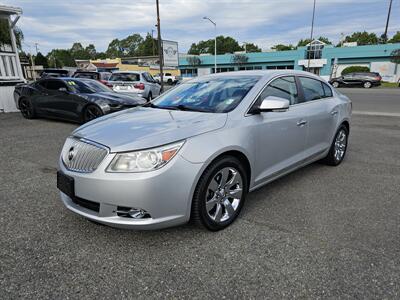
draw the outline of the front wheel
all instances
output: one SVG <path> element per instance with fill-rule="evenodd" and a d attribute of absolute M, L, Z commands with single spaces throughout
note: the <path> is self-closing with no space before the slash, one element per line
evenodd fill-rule
<path fill-rule="evenodd" d="M 323 160 L 327 165 L 336 166 L 340 164 L 343 160 L 345 156 L 347 148 L 348 142 L 348 136 L 349 132 L 346 126 L 342 125 L 341 125 L 337 131 L 329 151 L 328 154 Z"/>
<path fill-rule="evenodd" d="M 19 106 L 22 116 L 27 119 L 32 119 L 36 117 L 34 107 L 30 99 L 24 97 L 19 100 Z"/>
<path fill-rule="evenodd" d="M 83 112 L 83 118 L 82 118 L 84 123 L 88 122 L 103 115 L 104 114 L 102 110 L 96 105 L 90 105 L 86 107 Z"/>
<path fill-rule="evenodd" d="M 248 189 L 247 177 L 246 172 L 240 161 L 236 158 L 231 156 L 225 156 L 211 164 L 204 172 L 201 177 L 195 190 L 192 205 L 192 212 L 191 216 L 193 221 L 204 226 L 211 231 L 215 231 L 223 229 L 230 225 L 238 216 L 243 206 Z"/>
<path fill-rule="evenodd" d="M 364 81 L 363 87 L 366 88 L 371 88 L 372 87 L 372 83 L 368 81 L 366 81 L 365 83 Z"/>
<path fill-rule="evenodd" d="M 334 88 L 338 88 L 339 86 L 339 82 L 336 82 L 336 81 L 332 83 L 332 85 Z"/>

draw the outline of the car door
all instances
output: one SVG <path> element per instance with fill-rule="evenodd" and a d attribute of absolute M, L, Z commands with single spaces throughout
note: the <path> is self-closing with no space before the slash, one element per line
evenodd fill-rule
<path fill-rule="evenodd" d="M 151 75 L 151 74 L 146 72 L 142 74 L 144 78 L 145 82 L 146 80 L 146 85 L 148 85 L 153 97 L 155 97 L 159 95 L 160 91 L 160 87 L 159 85 L 154 79 Z"/>
<path fill-rule="evenodd" d="M 35 109 L 38 114 L 42 114 L 46 112 L 46 108 L 45 104 L 47 101 L 47 97 L 49 97 L 49 94 L 47 88 L 47 84 L 48 80 L 46 79 L 40 79 L 34 84 L 34 88 L 35 92 L 33 93 L 32 98 L 31 98 L 34 105 Z"/>
<path fill-rule="evenodd" d="M 255 105 L 260 105 L 263 99 L 269 96 L 284 98 L 290 101 L 289 109 L 284 111 L 270 112 L 265 112 L 251 116 L 256 132 L 256 151 L 255 155 L 256 159 L 255 181 L 255 185 L 261 184 L 281 174 L 302 161 L 305 157 L 304 153 L 307 136 L 307 111 L 301 106 L 296 105 L 299 99 L 298 87 L 294 76 L 284 76 L 275 79 L 269 83 L 261 93 L 257 100 Z"/>
<path fill-rule="evenodd" d="M 303 76 L 298 76 L 298 80 L 303 96 L 303 102 L 298 106 L 302 106 L 307 112 L 308 130 L 308 134 L 306 146 L 306 155 L 311 158 L 319 155 L 325 152 L 330 147 L 332 138 L 338 121 L 338 103 L 334 97 L 331 88 L 325 83 L 317 79 Z"/>
<path fill-rule="evenodd" d="M 354 84 L 353 79 L 353 74 L 351 73 L 347 74 L 342 76 L 342 80 L 344 84 L 350 86 Z"/>

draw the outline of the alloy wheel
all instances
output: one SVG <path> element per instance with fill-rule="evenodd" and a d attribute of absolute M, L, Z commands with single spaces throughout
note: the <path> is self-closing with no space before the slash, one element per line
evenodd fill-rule
<path fill-rule="evenodd" d="M 364 84 L 364 88 L 370 88 L 372 86 L 371 82 L 365 82 Z"/>
<path fill-rule="evenodd" d="M 339 87 L 339 83 L 337 82 L 333 82 L 333 84 L 332 84 L 334 88 L 338 88 Z"/>
<path fill-rule="evenodd" d="M 25 118 L 29 118 L 30 117 L 32 113 L 31 109 L 32 109 L 30 102 L 26 99 L 21 99 L 20 104 L 20 110 L 22 114 Z"/>
<path fill-rule="evenodd" d="M 95 106 L 88 106 L 85 111 L 85 121 L 87 122 L 92 120 L 103 115 L 102 111 L 97 107 Z"/>
<path fill-rule="evenodd" d="M 334 156 L 336 160 L 338 162 L 342 160 L 345 154 L 346 149 L 347 145 L 347 134 L 345 130 L 343 129 L 341 129 L 338 133 L 335 140 L 334 149 Z"/>
<path fill-rule="evenodd" d="M 234 217 L 242 199 L 243 191 L 243 179 L 238 170 L 232 167 L 225 167 L 216 173 L 209 184 L 206 193 L 206 208 L 207 214 L 214 222 L 221 223 L 227 221 Z"/>

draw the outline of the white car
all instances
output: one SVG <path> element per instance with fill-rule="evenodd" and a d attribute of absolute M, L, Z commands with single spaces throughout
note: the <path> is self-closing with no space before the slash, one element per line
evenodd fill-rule
<path fill-rule="evenodd" d="M 178 76 L 173 75 L 170 73 L 164 73 L 163 78 L 163 82 L 171 85 L 174 84 L 176 84 L 180 79 L 180 77 Z M 158 74 L 154 76 L 154 79 L 159 81 L 160 83 L 161 81 L 160 74 Z"/>
<path fill-rule="evenodd" d="M 150 73 L 141 71 L 120 71 L 116 72 L 113 72 L 108 81 L 107 86 L 113 89 L 113 91 L 120 93 L 130 94 L 135 96 L 139 96 L 145 98 L 149 101 L 158 96 L 161 88 L 157 81 L 152 77 Z"/>

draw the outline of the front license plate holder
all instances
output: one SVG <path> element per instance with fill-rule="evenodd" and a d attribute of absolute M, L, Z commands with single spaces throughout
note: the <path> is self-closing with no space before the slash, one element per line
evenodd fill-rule
<path fill-rule="evenodd" d="M 71 198 L 75 197 L 74 184 L 74 178 L 69 176 L 65 174 L 60 171 L 58 171 L 57 174 L 57 187 L 58 189 L 69 197 Z"/>

